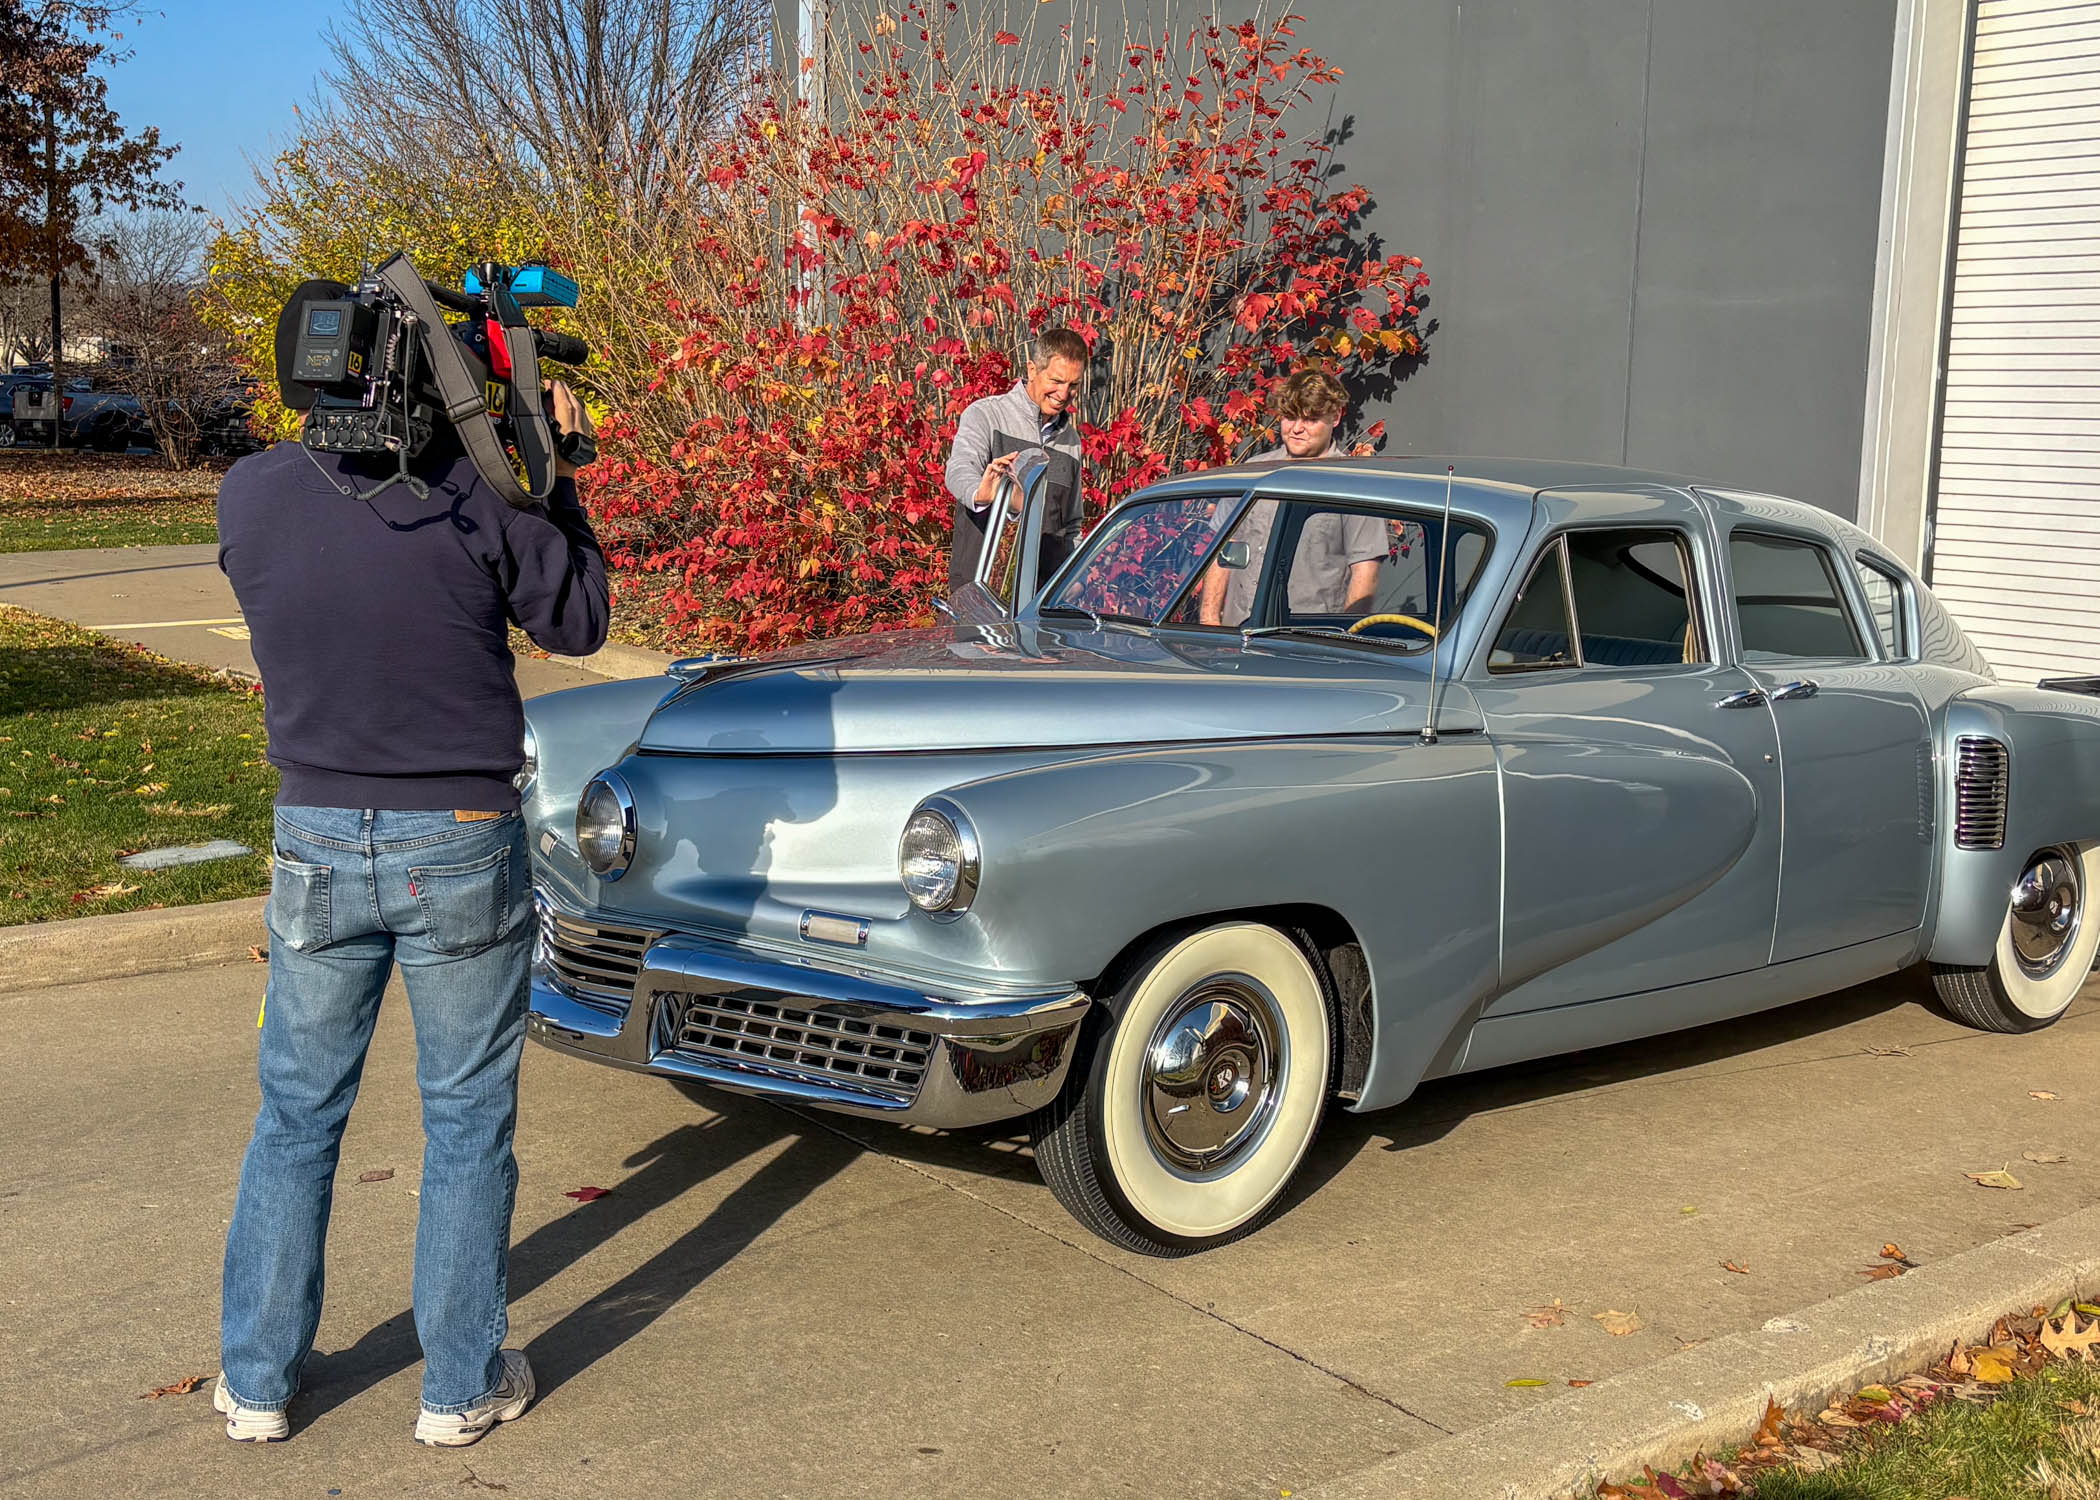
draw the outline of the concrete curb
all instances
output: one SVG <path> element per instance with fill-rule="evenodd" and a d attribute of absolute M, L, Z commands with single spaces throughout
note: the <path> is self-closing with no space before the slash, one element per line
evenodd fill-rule
<path fill-rule="evenodd" d="M 551 655 L 549 659 L 557 663 L 582 669 L 608 678 L 629 679 L 661 675 L 667 666 L 677 658 L 670 654 L 617 643 L 609 643 L 593 654 L 581 657 Z"/>
<path fill-rule="evenodd" d="M 139 911 L 0 928 L 0 994 L 116 977 L 154 973 L 246 958 L 250 947 L 267 943 L 262 896 L 192 906 Z"/>
<path fill-rule="evenodd" d="M 1596 1479 L 1625 1477 L 1646 1463 L 1661 1469 L 1745 1440 L 1763 1416 L 1768 1396 L 1793 1409 L 1818 1410 L 1837 1394 L 1923 1369 L 1958 1339 L 1982 1339 L 1998 1317 L 2100 1290 L 2100 1207 L 2095 1207 L 1770 1321 L 1758 1332 L 1727 1336 L 1543 1405 L 1299 1493 L 1306 1500 L 1572 1500 L 1589 1495 Z"/>

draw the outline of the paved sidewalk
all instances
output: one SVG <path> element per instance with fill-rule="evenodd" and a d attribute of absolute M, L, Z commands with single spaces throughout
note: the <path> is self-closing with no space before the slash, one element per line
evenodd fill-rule
<path fill-rule="evenodd" d="M 0 1385 L 0 1494 L 97 1500 L 106 1495 L 458 1495 L 501 1487 L 508 1500 L 574 1496 L 1272 1496 L 1325 1483 L 1564 1393 L 1567 1379 L 1603 1380 L 1853 1288 L 1886 1240 L 1928 1263 L 2099 1202 L 2100 986 L 2052 1031 L 2025 1038 L 1974 1034 L 1932 1009 L 1917 972 L 1761 1017 L 1426 1088 L 1399 1110 L 1330 1120 L 1291 1210 L 1250 1241 L 1180 1262 L 1134 1259 L 1082 1235 L 1055 1206 L 1012 1136 L 919 1133 L 679 1088 L 531 1049 L 526 1064 L 512 1289 L 514 1339 L 531 1349 L 545 1395 L 533 1414 L 468 1451 L 426 1452 L 409 1443 L 419 1373 L 407 1298 L 420 1149 L 406 1008 L 390 996 L 348 1139 L 337 1194 L 328 1310 L 289 1444 L 258 1451 L 224 1441 L 205 1394 L 140 1401 L 141 1392 L 216 1368 L 217 1261 L 254 1097 L 253 1017 L 265 970 L 245 964 L 0 997 L 10 1044 L 0 1055 L 0 1287 L 11 1378 Z M 1987 1191 L 1962 1175 L 2010 1164 L 2024 1191 Z M 1645 1327 L 1616 1339 L 1591 1319 L 1606 1309 L 1637 1311 Z M 1533 1330 L 1522 1313 L 1559 1297 L 1565 1326 Z M 590 1205 L 562 1196 L 585 1184 L 614 1190 Z"/>
<path fill-rule="evenodd" d="M 255 675 L 255 665 L 231 586 L 217 567 L 217 546 L 210 545 L 64 550 L 0 554 L 0 602 L 61 619 L 148 647 L 173 659 Z M 605 680 L 600 674 L 552 660 L 521 656 L 516 660 L 519 689 L 527 697 Z"/>

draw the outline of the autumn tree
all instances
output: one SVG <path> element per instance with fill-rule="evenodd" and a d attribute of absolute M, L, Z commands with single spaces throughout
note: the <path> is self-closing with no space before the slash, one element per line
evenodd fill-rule
<path fill-rule="evenodd" d="M 160 172 L 178 148 L 162 145 L 156 128 L 127 131 L 108 102 L 105 69 L 130 57 L 114 27 L 133 12 L 129 5 L 76 0 L 0 0 L 0 275 L 36 274 L 46 282 L 49 298 L 49 341 L 56 389 L 63 389 L 64 335 L 62 293 L 67 274 L 91 265 L 97 248 L 89 228 L 108 210 L 178 210 L 180 185 L 163 181 Z"/>
<path fill-rule="evenodd" d="M 109 351 L 111 385 L 138 400 L 157 448 L 172 467 L 185 468 L 194 462 L 215 424 L 226 420 L 243 384 L 229 339 L 200 316 L 198 267 L 210 229 L 195 215 L 158 212 L 124 217 L 104 227 L 97 277 L 87 298 L 86 319 Z"/>

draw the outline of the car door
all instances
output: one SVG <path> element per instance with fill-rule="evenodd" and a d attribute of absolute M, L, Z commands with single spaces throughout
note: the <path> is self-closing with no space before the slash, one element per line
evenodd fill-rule
<path fill-rule="evenodd" d="M 1902 669 L 1884 660 L 1879 634 L 1862 612 L 1850 570 L 1828 540 L 1749 514 L 1725 517 L 1731 596 L 1730 622 L 1740 663 L 1771 703 L 1777 729 L 1783 792 L 1784 847 L 1772 961 L 1783 962 L 1907 931 L 1923 921 L 1930 873 L 1934 799 L 1932 740 L 1924 705 Z"/>
<path fill-rule="evenodd" d="M 1023 587 L 1022 580 L 1045 581 L 1053 568 L 1044 564 L 1064 560 L 1046 558 L 1043 528 L 1048 498 L 1049 461 L 1041 449 L 1024 449 L 1007 478 L 1001 479 L 991 503 L 992 516 L 973 577 L 946 602 L 952 616 L 967 623 L 984 624 L 1012 620 L 1022 606 L 1032 601 L 1039 588 Z"/>
<path fill-rule="evenodd" d="M 1773 720 L 1763 696 L 1743 672 L 1721 659 L 1711 627 L 1719 573 L 1703 517 L 1688 496 L 1651 497 L 1640 525 L 1573 526 L 1550 536 L 1497 625 L 1483 663 L 1468 679 L 1500 758 L 1505 807 L 1504 984 L 1488 1016 L 1547 1009 L 1704 980 L 1760 967 L 1769 957 L 1780 864 L 1779 781 Z"/>

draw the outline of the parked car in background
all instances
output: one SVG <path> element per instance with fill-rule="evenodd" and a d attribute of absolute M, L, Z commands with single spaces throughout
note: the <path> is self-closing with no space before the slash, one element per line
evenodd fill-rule
<path fill-rule="evenodd" d="M 54 414 L 50 376 L 46 372 L 40 379 L 34 375 L 12 379 L 7 390 L 11 423 L 1 444 L 49 445 L 54 418 L 61 423 L 60 446 L 119 452 L 152 443 L 143 408 L 135 398 L 117 391 L 98 389 L 88 377 L 70 378 Z"/>
<path fill-rule="evenodd" d="M 1864 532 L 1810 505 L 1649 473 L 1545 462 L 1348 460 L 1221 469 L 1156 484 L 1115 509 L 1037 595 L 1041 496 L 1006 511 L 944 626 L 815 643 L 752 661 L 679 663 L 665 678 L 585 687 L 529 703 L 526 795 L 540 922 L 530 1033 L 560 1051 L 625 1068 L 862 1116 L 948 1128 L 1027 1118 L 1043 1177 L 1081 1224 L 1130 1251 L 1183 1255 L 1246 1235 L 1279 1205 L 1330 1103 L 1361 1112 L 1399 1104 L 1424 1080 L 1699 1025 L 1802 1000 L 1927 961 L 1947 1010 L 1982 1030 L 2033 1032 L 2065 1013 L 2100 948 L 2100 677 L 2051 686 L 2001 683 L 1919 579 Z"/>

